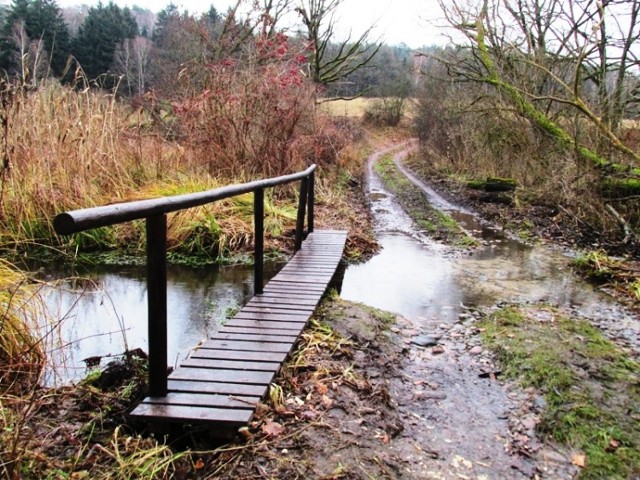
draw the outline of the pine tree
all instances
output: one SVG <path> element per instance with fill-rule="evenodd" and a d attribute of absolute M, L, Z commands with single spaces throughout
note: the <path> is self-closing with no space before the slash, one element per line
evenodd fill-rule
<path fill-rule="evenodd" d="M 54 75 L 61 75 L 65 67 L 69 53 L 70 43 L 69 31 L 55 0 L 13 0 L 6 14 L 2 30 L 2 37 L 0 41 L 0 67 L 6 71 L 16 71 L 20 66 L 16 60 L 25 52 L 21 51 L 28 46 L 21 46 L 16 43 L 15 35 L 16 31 L 23 33 L 30 42 L 42 41 L 42 46 L 48 57 L 48 63 Z"/>
<path fill-rule="evenodd" d="M 158 13 L 152 37 L 153 42 L 156 44 L 162 44 L 167 34 L 166 30 L 174 20 L 179 20 L 180 16 L 178 8 L 175 4 L 171 3 Z"/>
<path fill-rule="evenodd" d="M 111 2 L 106 6 L 101 3 L 90 9 L 74 40 L 72 50 L 89 79 L 94 79 L 109 73 L 113 63 L 116 46 L 125 40 L 135 38 L 138 33 L 138 26 L 128 7 L 121 8 Z M 103 85 L 107 88 L 113 87 L 114 83 L 112 79 L 106 79 Z"/>

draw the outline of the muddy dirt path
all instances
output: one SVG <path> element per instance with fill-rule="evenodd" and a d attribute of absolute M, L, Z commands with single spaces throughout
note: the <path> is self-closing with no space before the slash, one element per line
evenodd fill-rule
<path fill-rule="evenodd" d="M 352 300 L 362 300 L 374 306 L 406 314 L 393 329 L 406 343 L 407 358 L 401 375 L 391 380 L 390 395 L 396 399 L 405 430 L 389 444 L 390 454 L 402 462 L 401 470 L 409 478 L 531 478 L 536 470 L 536 462 L 511 448 L 510 418 L 519 415 L 527 397 L 526 392 L 510 392 L 491 375 L 493 367 L 490 360 L 485 357 L 473 327 L 464 323 L 473 316 L 461 306 L 464 300 L 451 280 L 454 259 L 444 246 L 432 241 L 415 228 L 411 219 L 395 201 L 394 196 L 384 188 L 373 167 L 382 156 L 394 151 L 397 160 L 405 156 L 416 146 L 413 142 L 377 152 L 369 159 L 366 187 L 383 253 L 369 263 L 369 267 L 347 271 L 342 297 Z M 425 289 L 436 292 L 435 297 L 418 302 L 423 308 L 405 306 L 424 296 Z M 397 282 L 396 274 L 410 281 Z M 371 277 L 372 269 L 380 273 L 380 277 Z M 385 253 L 392 263 L 385 265 Z"/>
<path fill-rule="evenodd" d="M 405 429 L 389 446 L 389 451 L 403 461 L 403 467 L 409 478 L 573 478 L 579 470 L 572 464 L 572 453 L 538 439 L 535 430 L 545 401 L 532 390 L 524 391 L 496 380 L 493 358 L 483 348 L 475 323 L 478 307 L 486 308 L 499 302 L 548 302 L 588 317 L 622 345 L 637 346 L 640 338 L 640 325 L 636 317 L 573 275 L 566 255 L 547 247 L 524 245 L 483 222 L 468 211 L 453 205 L 402 166 L 402 160 L 416 148 L 413 141 L 377 152 L 369 158 L 366 191 L 374 217 L 382 252 L 367 263 L 347 270 L 341 297 L 403 314 L 398 326 L 393 329 L 405 341 L 407 358 L 400 375 L 390 381 L 390 395 L 396 399 Z M 392 151 L 398 168 L 428 197 L 431 204 L 452 216 L 468 231 L 483 243 L 475 252 L 460 253 L 432 240 L 426 233 L 417 228 L 401 206 L 385 187 L 374 169 L 375 162 Z"/>

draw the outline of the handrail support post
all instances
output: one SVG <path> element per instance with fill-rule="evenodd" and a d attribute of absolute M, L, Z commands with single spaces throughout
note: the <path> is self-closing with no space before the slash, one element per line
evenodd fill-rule
<path fill-rule="evenodd" d="M 314 231 L 314 221 L 315 199 L 315 171 L 312 171 L 309 176 L 308 208 L 308 217 L 307 221 L 308 227 L 308 232 L 310 233 Z"/>
<path fill-rule="evenodd" d="M 309 177 L 304 177 L 301 181 L 296 227 L 295 236 L 295 251 L 297 252 L 301 249 L 304 236 L 304 227 L 305 213 L 307 204 L 309 181 Z"/>
<path fill-rule="evenodd" d="M 149 396 L 154 397 L 166 396 L 168 391 L 167 380 L 167 278 L 166 251 L 167 221 L 165 213 L 160 215 L 150 216 L 146 220 L 147 254 L 148 315 L 149 355 Z"/>
<path fill-rule="evenodd" d="M 264 291 L 263 281 L 264 267 L 264 189 L 261 188 L 254 191 L 254 294 L 262 294 Z"/>

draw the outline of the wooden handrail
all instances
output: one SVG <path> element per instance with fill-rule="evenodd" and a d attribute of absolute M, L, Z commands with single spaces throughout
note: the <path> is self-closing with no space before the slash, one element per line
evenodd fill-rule
<path fill-rule="evenodd" d="M 53 223 L 55 231 L 59 234 L 65 235 L 91 229 L 130 221 L 191 208 L 262 189 L 270 188 L 310 177 L 316 169 L 316 165 L 314 164 L 304 171 L 284 176 L 250 182 L 242 184 L 227 186 L 202 192 L 165 197 L 148 200 L 135 201 L 77 210 L 58 214 L 55 218 Z"/>
<path fill-rule="evenodd" d="M 314 180 L 316 165 L 314 164 L 304 171 L 288 175 L 229 186 L 202 192 L 88 208 L 61 213 L 54 218 L 53 225 L 57 234 L 67 235 L 95 228 L 141 219 L 146 219 L 147 251 L 148 325 L 149 345 L 149 397 L 167 396 L 167 293 L 166 279 L 167 274 L 166 247 L 167 218 L 166 214 L 211 203 L 247 193 L 254 192 L 254 294 L 263 294 L 264 248 L 264 189 L 297 181 L 301 181 L 295 237 L 295 251 L 301 248 L 304 232 L 305 212 L 307 217 L 307 232 L 312 232 L 314 228 Z"/>

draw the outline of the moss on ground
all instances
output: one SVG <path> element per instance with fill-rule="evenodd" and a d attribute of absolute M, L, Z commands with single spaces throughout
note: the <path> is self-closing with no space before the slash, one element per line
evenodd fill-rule
<path fill-rule="evenodd" d="M 547 407 L 539 427 L 539 432 L 586 454 L 587 460 L 579 478 L 588 479 L 617 479 L 636 478 L 640 473 L 640 366 L 585 319 L 568 317 L 552 306 L 505 307 L 480 321 L 484 339 L 497 356 L 507 377 L 518 380 L 524 387 L 532 386 L 544 393 Z"/>
<path fill-rule="evenodd" d="M 387 155 L 375 164 L 375 169 L 382 180 L 385 187 L 395 195 L 407 213 L 419 227 L 427 232 L 434 238 L 455 246 L 468 247 L 477 245 L 478 241 L 463 230 L 456 220 L 447 214 L 433 207 L 428 201 L 423 192 L 401 173 L 393 161 L 391 156 Z"/>

